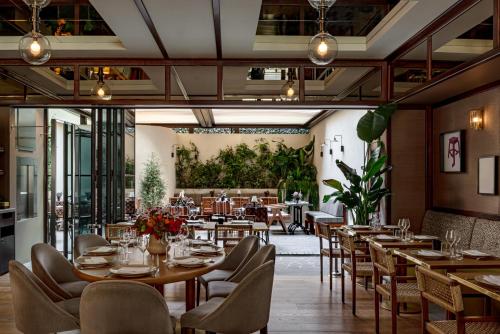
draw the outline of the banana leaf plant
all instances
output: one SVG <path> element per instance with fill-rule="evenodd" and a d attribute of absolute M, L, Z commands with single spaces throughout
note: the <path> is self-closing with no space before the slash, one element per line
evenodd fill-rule
<path fill-rule="evenodd" d="M 368 111 L 359 121 L 357 125 L 357 136 L 367 144 L 367 150 L 364 156 L 363 166 L 361 168 L 361 174 L 342 161 L 336 159 L 336 164 L 348 182 L 344 183 L 335 179 L 323 180 L 324 184 L 335 189 L 332 194 L 324 196 L 323 201 L 326 202 L 332 198 L 344 204 L 346 209 L 350 210 L 353 215 L 355 225 L 367 225 L 371 215 L 378 212 L 381 200 L 390 194 L 390 190 L 385 187 L 384 182 L 384 175 L 392 169 L 392 166 L 387 165 L 387 157 L 384 145 L 380 138 L 387 128 L 391 116 L 396 110 L 396 104 L 383 105 L 372 111 Z"/>

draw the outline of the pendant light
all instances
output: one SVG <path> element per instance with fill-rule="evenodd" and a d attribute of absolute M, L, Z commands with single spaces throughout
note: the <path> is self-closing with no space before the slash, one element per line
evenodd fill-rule
<path fill-rule="evenodd" d="M 41 8 L 46 6 L 51 1 L 47 0 L 24 0 L 32 9 L 32 31 L 23 36 L 19 42 L 19 51 L 22 58 L 28 63 L 34 65 L 40 65 L 45 63 L 51 58 L 51 46 L 49 40 L 39 32 L 39 27 L 40 19 L 39 15 Z"/>
<path fill-rule="evenodd" d="M 332 62 L 338 54 L 338 44 L 336 38 L 325 31 L 324 27 L 326 10 L 332 5 L 334 1 L 329 0 L 316 0 L 314 1 L 310 0 L 311 5 L 314 7 L 313 2 L 318 5 L 319 15 L 319 22 L 320 32 L 311 39 L 308 46 L 308 56 L 311 61 L 312 62 L 317 65 L 326 65 Z"/>
<path fill-rule="evenodd" d="M 287 82 L 283 85 L 280 92 L 280 96 L 282 101 L 293 101 L 298 99 L 294 86 L 295 83 L 293 79 L 294 77 L 294 72 L 291 68 L 288 71 L 288 78 Z"/>
<path fill-rule="evenodd" d="M 112 96 L 111 90 L 108 85 L 104 82 L 104 77 L 103 68 L 99 66 L 98 73 L 98 80 L 96 84 L 92 89 L 91 91 L 91 95 L 99 99 L 104 100 L 111 100 Z"/>
<path fill-rule="evenodd" d="M 310 5 L 317 10 L 319 10 L 323 2 L 323 4 L 327 9 L 331 7 L 336 1 L 337 0 L 308 0 Z"/>

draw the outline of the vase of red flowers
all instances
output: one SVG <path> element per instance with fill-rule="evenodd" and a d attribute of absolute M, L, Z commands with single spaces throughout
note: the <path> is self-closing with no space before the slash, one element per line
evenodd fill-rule
<path fill-rule="evenodd" d="M 162 243 L 162 240 L 167 240 L 166 236 L 175 235 L 178 233 L 184 220 L 176 218 L 167 211 L 161 208 L 153 208 L 146 213 L 138 217 L 136 221 L 135 226 L 140 236 L 141 235 L 150 235 L 149 242 L 147 249 L 150 254 L 165 254 L 168 247 L 169 246 Z"/>

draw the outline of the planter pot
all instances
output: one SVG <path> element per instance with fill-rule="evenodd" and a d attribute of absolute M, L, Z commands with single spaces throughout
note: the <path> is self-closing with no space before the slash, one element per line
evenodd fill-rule
<path fill-rule="evenodd" d="M 147 249 L 150 254 L 159 255 L 164 255 L 166 252 L 166 247 L 161 243 L 160 239 L 156 239 L 154 236 L 150 236 L 149 241 L 147 248 Z"/>

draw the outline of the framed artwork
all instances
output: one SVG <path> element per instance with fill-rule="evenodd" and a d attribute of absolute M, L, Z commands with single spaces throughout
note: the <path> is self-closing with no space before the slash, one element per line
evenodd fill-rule
<path fill-rule="evenodd" d="M 498 171 L 498 156 L 485 156 L 478 159 L 478 193 L 488 195 L 497 195 Z"/>
<path fill-rule="evenodd" d="M 441 168 L 441 172 L 450 173 L 460 173 L 465 171 L 465 130 L 459 130 L 457 131 L 448 132 L 440 134 L 440 146 Z"/>

